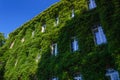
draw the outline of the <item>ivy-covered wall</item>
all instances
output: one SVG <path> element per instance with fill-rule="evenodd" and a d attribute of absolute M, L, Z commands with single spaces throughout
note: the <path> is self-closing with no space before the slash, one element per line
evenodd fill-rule
<path fill-rule="evenodd" d="M 120 4 L 119 0 L 96 0 L 97 7 L 93 9 L 89 10 L 88 6 L 89 2 L 88 0 L 61 0 L 61 1 L 51 6 L 51 7 L 44 11 L 34 18 L 20 27 L 10 34 L 8 39 L 4 46 L 0 49 L 0 80 L 49 80 L 53 77 L 55 76 L 59 78 L 59 80 L 73 80 L 73 78 L 74 74 L 78 73 L 82 74 L 83 78 L 83 80 L 107 80 L 106 75 L 105 77 L 106 69 L 109 68 L 113 68 L 119 71 L 120 71 L 120 27 L 119 29 L 120 23 Z M 107 43 L 105 44 L 100 45 L 96 45 L 94 41 L 94 36 L 92 32 L 93 27 L 94 25 L 98 25 L 101 24 L 107 39 Z M 72 37 L 76 37 L 78 39 L 79 49 L 78 51 L 74 52 L 70 52 L 71 46 L 70 48 L 71 39 Z M 56 56 L 52 55 L 51 52 L 51 47 L 50 47 L 53 43 L 57 43 L 58 45 L 58 55 Z M 41 32 L 41 28 L 45 23 L 46 25 L 46 29 L 44 33 Z M 71 18 L 72 9 L 74 9 L 75 14 L 75 18 Z M 59 19 L 59 24 L 55 26 L 54 24 L 56 20 L 54 20 L 58 17 Z"/>

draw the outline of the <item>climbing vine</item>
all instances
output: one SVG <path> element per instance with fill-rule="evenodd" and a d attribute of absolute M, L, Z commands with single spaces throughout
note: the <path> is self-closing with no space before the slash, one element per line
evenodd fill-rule
<path fill-rule="evenodd" d="M 82 74 L 84 80 L 106 80 L 105 74 L 106 69 L 108 66 L 116 69 L 120 72 L 120 54 L 119 56 L 120 50 L 120 36 L 120 32 L 119 34 L 120 28 L 119 29 L 120 23 L 120 4 L 119 0 L 96 0 L 97 7 L 91 10 L 89 10 L 88 5 L 88 0 L 61 0 L 61 1 L 53 5 L 49 8 L 31 20 L 24 24 L 22 26 L 11 33 L 4 46 L 0 48 L 0 78 L 3 80 L 48 80 L 52 78 L 53 77 L 59 77 L 60 80 L 73 80 L 74 74 L 78 73 Z M 93 26 L 100 24 L 101 24 L 105 34 L 107 38 L 107 43 L 105 44 L 99 45 L 95 45 L 94 40 L 94 36 L 92 32 Z M 71 39 L 72 37 L 76 37 L 78 39 L 79 49 L 79 50 L 75 52 L 71 52 L 70 49 L 71 49 L 70 45 Z M 50 47 L 52 43 L 57 43 L 58 45 L 58 55 L 56 56 L 52 55 L 51 52 L 51 47 Z M 54 24 L 56 20 L 55 21 L 56 16 L 59 17 L 59 24 L 55 26 Z M 45 32 L 43 33 L 42 34 L 41 30 L 44 23 L 46 26 Z M 75 14 L 75 18 L 71 18 L 72 9 L 74 9 Z"/>

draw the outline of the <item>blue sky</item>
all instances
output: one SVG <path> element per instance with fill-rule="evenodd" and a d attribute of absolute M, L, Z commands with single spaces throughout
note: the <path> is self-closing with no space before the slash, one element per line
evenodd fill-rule
<path fill-rule="evenodd" d="M 53 4 L 61 0 L 0 0 L 0 32 L 4 33 L 6 37 L 7 35 L 8 34 L 13 31 L 17 28 L 21 26 L 23 24 L 31 19 L 37 15 L 41 12 L 43 11 Z"/>

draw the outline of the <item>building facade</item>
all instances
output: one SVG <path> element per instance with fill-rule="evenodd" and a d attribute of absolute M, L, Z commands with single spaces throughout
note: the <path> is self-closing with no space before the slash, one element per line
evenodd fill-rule
<path fill-rule="evenodd" d="M 9 80 L 120 80 L 119 74 L 120 70 L 120 27 L 119 29 L 120 23 L 120 4 L 119 0 L 61 0 L 61 1 L 53 5 L 31 20 L 10 34 L 8 39 L 6 43 L 0 50 L 3 55 L 1 57 L 3 61 L 0 68 L 3 73 L 2 79 Z"/>

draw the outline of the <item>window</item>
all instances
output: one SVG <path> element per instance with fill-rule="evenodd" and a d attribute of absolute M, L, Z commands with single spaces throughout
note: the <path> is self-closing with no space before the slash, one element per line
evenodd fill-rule
<path fill-rule="evenodd" d="M 35 31 L 32 32 L 32 37 L 34 37 L 34 35 Z"/>
<path fill-rule="evenodd" d="M 36 63 L 38 63 L 38 62 L 41 57 L 39 53 L 36 58 Z"/>
<path fill-rule="evenodd" d="M 94 39 L 95 43 L 98 45 L 102 44 L 107 42 L 106 37 L 101 26 L 99 25 L 100 26 L 95 26 L 97 27 L 93 29 Z"/>
<path fill-rule="evenodd" d="M 89 0 L 89 9 L 92 9 L 96 7 L 96 5 L 95 0 Z"/>
<path fill-rule="evenodd" d="M 75 16 L 74 9 L 72 9 L 72 12 L 71 17 L 73 18 Z"/>
<path fill-rule="evenodd" d="M 117 71 L 113 69 L 107 69 L 107 71 L 105 75 L 108 77 L 109 77 L 110 80 L 120 80 L 118 71 Z"/>
<path fill-rule="evenodd" d="M 16 66 L 18 62 L 18 58 L 15 63 L 15 67 Z"/>
<path fill-rule="evenodd" d="M 82 76 L 80 75 L 76 75 L 74 78 L 74 80 L 82 80 Z"/>
<path fill-rule="evenodd" d="M 56 17 L 54 26 L 55 25 L 56 27 L 59 23 L 59 18 L 57 17 Z"/>
<path fill-rule="evenodd" d="M 45 32 L 46 27 L 45 23 L 42 27 L 42 28 L 41 32 Z"/>
<path fill-rule="evenodd" d="M 59 80 L 57 79 L 59 78 L 56 77 L 52 78 L 52 80 Z"/>
<path fill-rule="evenodd" d="M 23 37 L 21 40 L 22 44 L 25 40 Z"/>
<path fill-rule="evenodd" d="M 57 16 L 56 21 L 57 26 L 59 23 L 59 18 Z"/>
<path fill-rule="evenodd" d="M 11 46 L 10 44 L 10 48 L 11 50 L 14 45 L 14 42 L 12 42 Z"/>
<path fill-rule="evenodd" d="M 52 52 L 52 55 L 55 55 L 56 56 L 58 52 L 57 49 L 57 43 L 53 43 L 55 44 L 52 44 L 51 48 L 52 50 L 51 54 Z"/>
<path fill-rule="evenodd" d="M 74 36 L 71 41 L 71 51 L 73 52 L 78 50 L 78 41 Z"/>

